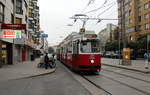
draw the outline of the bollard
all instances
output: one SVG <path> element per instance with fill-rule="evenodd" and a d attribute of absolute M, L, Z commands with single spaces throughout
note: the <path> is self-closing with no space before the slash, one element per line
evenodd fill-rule
<path fill-rule="evenodd" d="M 145 60 L 145 69 L 148 69 L 148 64 L 149 64 L 148 60 Z"/>

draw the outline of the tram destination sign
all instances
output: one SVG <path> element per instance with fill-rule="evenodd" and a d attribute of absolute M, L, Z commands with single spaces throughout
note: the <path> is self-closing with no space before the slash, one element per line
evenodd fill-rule
<path fill-rule="evenodd" d="M 26 24 L 1 24 L 1 29 L 6 29 L 19 30 L 26 30 Z"/>

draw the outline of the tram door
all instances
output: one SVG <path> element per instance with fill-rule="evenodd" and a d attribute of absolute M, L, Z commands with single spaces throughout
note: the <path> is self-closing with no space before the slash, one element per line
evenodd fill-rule
<path fill-rule="evenodd" d="M 79 54 L 79 42 L 78 41 L 74 41 L 73 44 L 73 62 L 76 67 L 77 60 L 78 62 Z"/>

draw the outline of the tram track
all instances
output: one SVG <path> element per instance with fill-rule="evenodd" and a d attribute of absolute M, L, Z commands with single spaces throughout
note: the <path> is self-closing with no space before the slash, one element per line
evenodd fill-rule
<path fill-rule="evenodd" d="M 120 84 L 128 87 L 135 90 L 140 92 L 146 95 L 150 95 L 150 93 L 137 88 L 128 84 L 127 84 L 115 79 L 102 74 L 100 75 L 103 77 L 109 79 L 116 82 Z"/>
<path fill-rule="evenodd" d="M 73 77 L 79 82 L 83 85 L 85 84 L 82 84 L 81 79 L 82 78 L 82 79 L 86 81 L 95 87 L 99 90 L 104 92 L 105 93 L 99 95 L 113 95 L 113 94 L 103 88 L 90 80 L 90 79 L 87 78 L 83 75 L 78 73 L 78 74 L 73 71 L 64 64 L 61 66 L 69 72 L 67 73 L 71 73 L 69 74 Z M 90 93 L 93 95 L 91 91 Z M 80 78 L 78 77 L 82 77 L 81 78 Z M 87 90 L 89 90 L 88 88 Z M 67 68 L 68 68 L 68 69 L 67 70 Z M 97 95 L 97 94 L 96 93 L 96 95 Z"/>
<path fill-rule="evenodd" d="M 145 80 L 135 77 L 128 75 L 117 72 L 111 70 L 105 69 L 103 69 L 104 71 L 116 73 L 116 74 L 127 77 L 141 81 L 148 83 L 150 83 L 150 81 Z"/>
<path fill-rule="evenodd" d="M 102 87 L 99 85 L 98 85 L 89 79 L 85 77 L 85 76 L 80 74 L 81 77 L 93 85 L 97 88 L 105 92 L 105 95 L 113 95 L 113 94 L 106 90 Z"/>
<path fill-rule="evenodd" d="M 82 78 L 82 79 L 86 81 L 90 84 L 94 86 L 93 87 L 97 88 L 97 90 L 101 92 L 102 90 L 103 92 L 103 94 L 95 94 L 98 95 L 116 95 L 116 94 L 113 93 L 115 92 L 110 91 L 113 89 L 111 88 L 107 88 L 106 90 L 106 86 L 102 86 L 98 83 L 99 82 L 92 79 L 91 78 L 91 77 L 85 74 L 82 74 L 82 73 L 75 75 L 77 74 L 73 74 L 70 70 L 70 72 L 73 77 L 77 76 L 79 76 L 77 77 L 76 78 L 79 82 L 82 83 L 82 81 L 79 81 L 80 80 Z M 131 85 L 129 84 L 122 81 L 121 81 L 109 76 L 110 75 L 104 75 L 106 74 L 101 72 L 99 77 L 101 80 L 102 77 L 106 79 L 115 82 L 113 83 L 118 83 L 118 84 L 131 89 L 134 91 L 141 93 L 142 94 L 137 94 L 140 95 L 150 95 L 150 93 L 142 89 L 135 87 L 137 86 Z M 109 72 L 115 73 L 115 74 L 120 75 L 134 79 L 139 80 L 137 81 L 142 81 L 146 83 L 150 83 L 150 81 L 145 80 L 131 76 L 123 74 L 121 74 L 117 72 L 116 73 L 114 72 L 110 71 L 112 70 L 107 70 Z M 104 70 L 105 72 L 106 70 L 106 69 Z M 78 79 L 77 78 L 79 78 L 79 79 L 79 80 Z M 118 95 L 120 94 L 117 94 L 117 95 Z M 80 78 L 79 77 L 82 77 Z"/>
<path fill-rule="evenodd" d="M 130 88 L 136 91 L 143 93 L 145 95 L 150 95 L 150 93 L 137 88 L 128 84 L 124 83 L 120 81 L 110 77 L 103 74 L 100 75 L 105 78 L 118 83 L 122 85 Z M 106 89 L 102 87 L 95 82 L 90 80 L 88 77 L 81 75 L 80 76 L 92 84 L 96 87 L 104 91 L 105 93 L 106 91 L 106 95 L 114 95 L 112 93 L 106 90 L 104 90 Z"/>

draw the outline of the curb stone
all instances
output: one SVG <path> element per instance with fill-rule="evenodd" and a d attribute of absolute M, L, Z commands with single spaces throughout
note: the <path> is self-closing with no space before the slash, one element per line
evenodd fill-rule
<path fill-rule="evenodd" d="M 30 78 L 41 76 L 47 75 L 52 73 L 56 71 L 56 68 L 52 70 L 52 71 L 44 73 L 32 75 L 30 76 L 22 77 L 14 79 L 9 79 L 12 80 L 17 80 Z"/>

